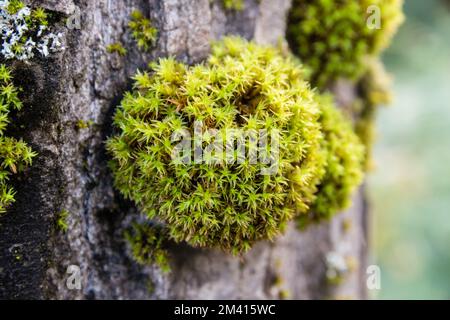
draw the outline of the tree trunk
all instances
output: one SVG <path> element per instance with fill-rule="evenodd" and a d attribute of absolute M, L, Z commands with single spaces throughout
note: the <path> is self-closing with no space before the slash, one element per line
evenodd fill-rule
<path fill-rule="evenodd" d="M 170 245 L 171 274 L 164 274 L 155 266 L 142 267 L 134 263 L 122 234 L 138 211 L 113 189 L 111 173 L 108 169 L 104 141 L 111 133 L 113 112 L 131 83 L 130 78 L 138 68 L 145 69 L 147 63 L 158 57 L 173 56 L 188 63 L 201 62 L 208 54 L 210 41 L 226 34 L 237 34 L 260 43 L 276 44 L 284 37 L 286 17 L 290 4 L 290 0 L 246 0 L 244 11 L 224 10 L 221 0 L 63 0 L 35 0 L 30 2 L 58 12 L 61 16 L 60 31 L 65 33 L 65 51 L 46 59 L 36 60 L 29 64 L 14 64 L 16 82 L 24 88 L 25 108 L 17 119 L 25 128 L 16 135 L 23 137 L 39 154 L 32 167 L 15 182 L 17 202 L 0 221 L 0 298 L 107 299 L 198 299 L 235 298 L 264 299 L 288 297 L 298 299 L 331 298 L 365 298 L 366 208 L 362 190 L 355 196 L 353 208 L 331 220 L 299 233 L 292 224 L 284 235 L 273 243 L 261 242 L 242 258 L 236 258 L 219 251 L 194 249 L 185 245 Z M 159 31 L 158 42 L 147 55 L 137 49 L 126 26 L 132 9 L 139 9 L 150 18 Z M 82 280 L 80 290 L 69 290 L 66 281 L 70 275 L 66 271 L 69 265 L 80 266 Z M 68 29 L 62 21 L 74 12 L 75 4 L 81 11 L 80 29 Z M 343 272 L 341 282 L 333 283 L 328 277 L 339 268 L 330 257 L 343 259 L 348 270 Z M 106 45 L 120 41 L 129 51 L 124 57 L 106 52 Z M 69 212 L 67 233 L 58 231 L 54 223 L 62 210 Z M 344 99 L 352 99 L 354 91 L 350 84 L 337 85 L 336 93 Z M 78 125 L 80 119 L 89 125 L 85 128 Z"/>

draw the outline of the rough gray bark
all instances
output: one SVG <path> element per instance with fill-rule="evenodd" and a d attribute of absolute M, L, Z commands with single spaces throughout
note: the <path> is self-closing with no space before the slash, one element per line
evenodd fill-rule
<path fill-rule="evenodd" d="M 114 191 L 104 148 L 104 140 L 111 132 L 112 115 L 123 94 L 130 86 L 130 78 L 138 68 L 144 69 L 147 63 L 158 57 L 172 55 L 188 63 L 198 62 L 207 57 L 210 39 L 217 39 L 226 34 L 238 34 L 261 43 L 276 44 L 284 36 L 286 15 L 290 0 L 248 0 L 243 12 L 225 11 L 220 1 L 200 0 L 67 0 L 61 1 L 36 0 L 28 1 L 56 11 L 64 17 L 74 12 L 75 4 L 81 11 L 81 30 L 69 30 L 61 23 L 66 39 L 66 50 L 50 59 L 15 65 L 17 81 L 23 86 L 27 100 L 25 111 L 17 116 L 26 128 L 16 133 L 28 140 L 39 155 L 33 166 L 16 183 L 18 201 L 7 215 L 0 220 L 0 298 L 107 299 L 192 298 L 278 298 L 288 293 L 291 298 L 304 299 L 342 297 L 365 298 L 364 280 L 366 247 L 365 208 L 362 192 L 356 195 L 353 208 L 330 221 L 299 233 L 293 226 L 274 243 L 260 243 L 241 259 L 213 250 L 201 250 L 182 245 L 171 245 L 172 272 L 166 276 L 156 267 L 140 267 L 131 260 L 129 249 L 123 239 L 123 231 L 138 214 L 131 203 L 126 202 Z M 159 30 L 159 39 L 154 49 L 147 55 L 137 50 L 127 30 L 129 14 L 135 7 L 147 14 Z M 346 257 L 348 266 L 354 264 L 340 285 L 329 284 L 326 274 L 336 268 L 325 259 L 334 253 L 338 257 Z M 68 290 L 66 268 L 70 265 L 79 265 L 83 281 L 81 290 Z M 68 232 L 62 233 L 55 228 L 55 216 L 64 209 L 70 212 Z M 126 57 L 106 53 L 106 45 L 121 41 L 130 50 Z M 77 120 L 94 122 L 87 128 L 77 128 Z M 353 88 L 338 89 L 347 99 Z"/>

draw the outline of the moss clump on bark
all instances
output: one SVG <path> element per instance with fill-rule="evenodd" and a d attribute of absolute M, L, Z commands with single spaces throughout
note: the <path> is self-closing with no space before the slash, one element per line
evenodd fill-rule
<path fill-rule="evenodd" d="M 67 232 L 68 228 L 68 223 L 69 211 L 65 209 L 63 209 L 57 216 L 56 223 L 57 229 L 64 233 Z"/>
<path fill-rule="evenodd" d="M 127 54 L 127 50 L 121 43 L 117 42 L 115 43 L 109 44 L 106 48 L 107 52 L 110 53 L 116 53 L 121 56 L 125 56 Z"/>
<path fill-rule="evenodd" d="M 398 27 L 403 20 L 402 5 L 404 0 L 344 0 L 340 1 L 328 0 L 294 0 L 289 16 L 289 22 L 287 36 L 293 51 L 302 61 L 312 69 L 312 83 L 322 89 L 338 78 L 342 77 L 356 80 L 365 72 L 365 59 L 379 55 L 389 44 Z"/>
<path fill-rule="evenodd" d="M 222 0 L 223 5 L 225 9 L 229 10 L 233 10 L 240 11 L 244 9 L 244 0 Z"/>
<path fill-rule="evenodd" d="M 113 156 L 112 167 L 115 174 L 115 186 L 127 197 L 135 201 L 150 218 L 156 217 L 167 223 L 170 236 L 177 241 L 186 241 L 196 247 L 218 247 L 237 253 L 248 249 L 255 240 L 272 239 L 282 231 L 287 222 L 293 218 L 297 210 L 303 212 L 307 210 L 316 190 L 316 185 L 324 170 L 324 162 L 320 148 L 322 137 L 318 120 L 319 108 L 314 98 L 314 93 L 303 79 L 302 68 L 291 59 L 282 57 L 275 49 L 254 45 L 238 38 L 227 38 L 222 42 L 214 44 L 211 57 L 205 64 L 189 67 L 170 59 L 163 59 L 152 65 L 153 73 L 141 73 L 136 76 L 135 90 L 127 94 L 115 116 L 115 123 L 121 133 L 108 141 L 107 148 Z M 270 150 L 270 143 L 258 153 L 265 155 L 265 159 L 253 164 L 249 158 L 241 159 L 235 156 L 237 151 L 232 152 L 233 159 L 220 159 L 220 153 L 203 154 L 203 161 L 196 163 L 194 153 L 198 144 L 187 155 L 190 161 L 184 163 L 172 159 L 175 146 L 171 138 L 174 132 L 189 133 L 188 145 L 195 145 L 195 124 L 202 120 L 200 147 L 210 145 L 215 141 L 226 141 L 227 132 L 264 133 L 269 137 L 279 132 L 279 149 Z M 257 146 L 249 139 L 242 141 L 246 155 Z M 262 174 L 272 168 L 274 174 Z"/>
<path fill-rule="evenodd" d="M 305 215 L 312 205 L 331 214 L 344 204 L 344 197 L 351 189 L 350 180 L 356 184 L 358 179 L 345 180 L 344 174 L 348 172 L 353 179 L 353 170 L 344 166 L 360 164 L 341 149 L 349 148 L 348 152 L 358 151 L 357 140 L 346 131 L 340 135 L 339 129 L 348 130 L 347 126 L 339 123 L 342 119 L 329 109 L 335 108 L 328 100 L 319 98 L 306 80 L 302 66 L 289 55 L 284 55 L 276 49 L 257 45 L 235 37 L 230 37 L 212 45 L 212 55 L 206 63 L 190 67 L 169 58 L 151 64 L 152 73 L 137 73 L 133 92 L 127 93 L 113 120 L 119 132 L 107 141 L 107 148 L 113 157 L 111 164 L 117 188 L 128 198 L 134 201 L 147 216 L 165 222 L 169 237 L 178 242 L 185 241 L 194 246 L 203 247 L 218 247 L 236 254 L 248 250 L 255 241 L 273 238 L 284 230 L 286 223 L 299 214 Z M 329 178 L 323 182 L 337 188 L 340 182 L 346 188 L 338 197 L 338 206 L 332 198 L 317 204 L 312 203 L 331 195 L 321 193 L 317 196 L 317 188 L 324 176 Z M 267 144 L 259 144 L 264 138 Z M 332 140 L 327 144 L 324 137 Z"/>
<path fill-rule="evenodd" d="M 10 70 L 4 65 L 0 63 L 0 167 L 0 215 L 6 212 L 8 206 L 15 201 L 15 192 L 13 188 L 7 184 L 11 175 L 22 171 L 28 166 L 32 165 L 32 160 L 36 155 L 26 143 L 20 139 L 18 140 L 14 138 L 5 136 L 5 132 L 9 123 L 11 122 L 10 113 L 13 110 L 19 110 L 23 107 L 18 95 L 18 90 L 13 84 Z"/>
<path fill-rule="evenodd" d="M 154 27 L 149 19 L 144 16 L 142 12 L 138 10 L 134 10 L 131 15 L 131 19 L 129 23 L 129 28 L 131 29 L 133 38 L 134 38 L 140 50 L 148 51 L 156 42 L 158 34 L 158 30 Z"/>

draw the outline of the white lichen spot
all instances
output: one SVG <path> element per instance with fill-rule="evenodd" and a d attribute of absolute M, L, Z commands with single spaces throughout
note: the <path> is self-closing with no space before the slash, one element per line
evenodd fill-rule
<path fill-rule="evenodd" d="M 36 21 L 32 17 L 32 9 L 26 6 L 22 8 L 15 13 L 11 13 L 7 10 L 11 0 L 0 0 L 0 26 L 1 40 L 2 44 L 0 53 L 5 60 L 14 59 L 23 61 L 31 59 L 38 53 L 45 58 L 50 54 L 64 49 L 62 43 L 62 33 L 57 33 L 47 32 L 49 28 L 44 24 L 36 25 Z"/>

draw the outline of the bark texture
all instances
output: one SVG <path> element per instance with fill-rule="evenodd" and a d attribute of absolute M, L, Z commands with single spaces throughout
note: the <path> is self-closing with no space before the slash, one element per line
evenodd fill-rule
<path fill-rule="evenodd" d="M 330 222 L 311 227 L 306 232 L 298 232 L 293 225 L 274 243 L 260 243 L 241 259 L 213 250 L 201 250 L 175 244 L 170 248 L 172 268 L 171 274 L 163 274 L 155 266 L 141 267 L 134 263 L 122 233 L 138 215 L 132 204 L 124 201 L 113 188 L 103 141 L 111 134 L 112 115 L 124 92 L 130 88 L 130 78 L 138 68 L 145 69 L 147 63 L 158 57 L 171 55 L 189 63 L 199 62 L 209 54 L 209 41 L 227 34 L 237 34 L 260 43 L 276 44 L 284 37 L 286 16 L 290 5 L 290 0 L 246 0 L 243 12 L 224 10 L 221 1 L 199 0 L 35 0 L 30 2 L 58 12 L 61 17 L 60 30 L 65 36 L 65 51 L 46 60 L 36 60 L 29 64 L 15 64 L 17 83 L 24 88 L 26 106 L 17 119 L 25 128 L 14 133 L 28 141 L 39 154 L 33 166 L 15 182 L 17 202 L 7 215 L 0 219 L 0 298 L 100 299 L 223 298 L 242 298 L 261 299 L 285 297 L 304 299 L 341 297 L 365 298 L 364 280 L 366 248 L 365 205 L 362 190 L 355 198 L 353 207 Z M 147 55 L 137 49 L 126 26 L 132 9 L 139 9 L 150 18 L 159 31 L 158 42 Z M 66 284 L 69 275 L 65 272 L 70 264 L 81 268 L 82 290 L 69 290 Z M 339 268 L 333 261 L 332 256 L 340 258 L 348 269 L 340 284 L 331 284 L 326 277 Z M 56 216 L 63 210 L 70 212 L 68 232 L 62 234 L 55 226 Z M 119 41 L 130 50 L 125 57 L 105 52 L 107 45 Z M 80 28 L 68 29 L 64 23 L 65 18 L 80 12 Z M 341 84 L 336 91 L 345 100 L 352 99 L 353 89 L 350 84 Z M 79 128 L 79 119 L 89 124 L 88 128 Z"/>

